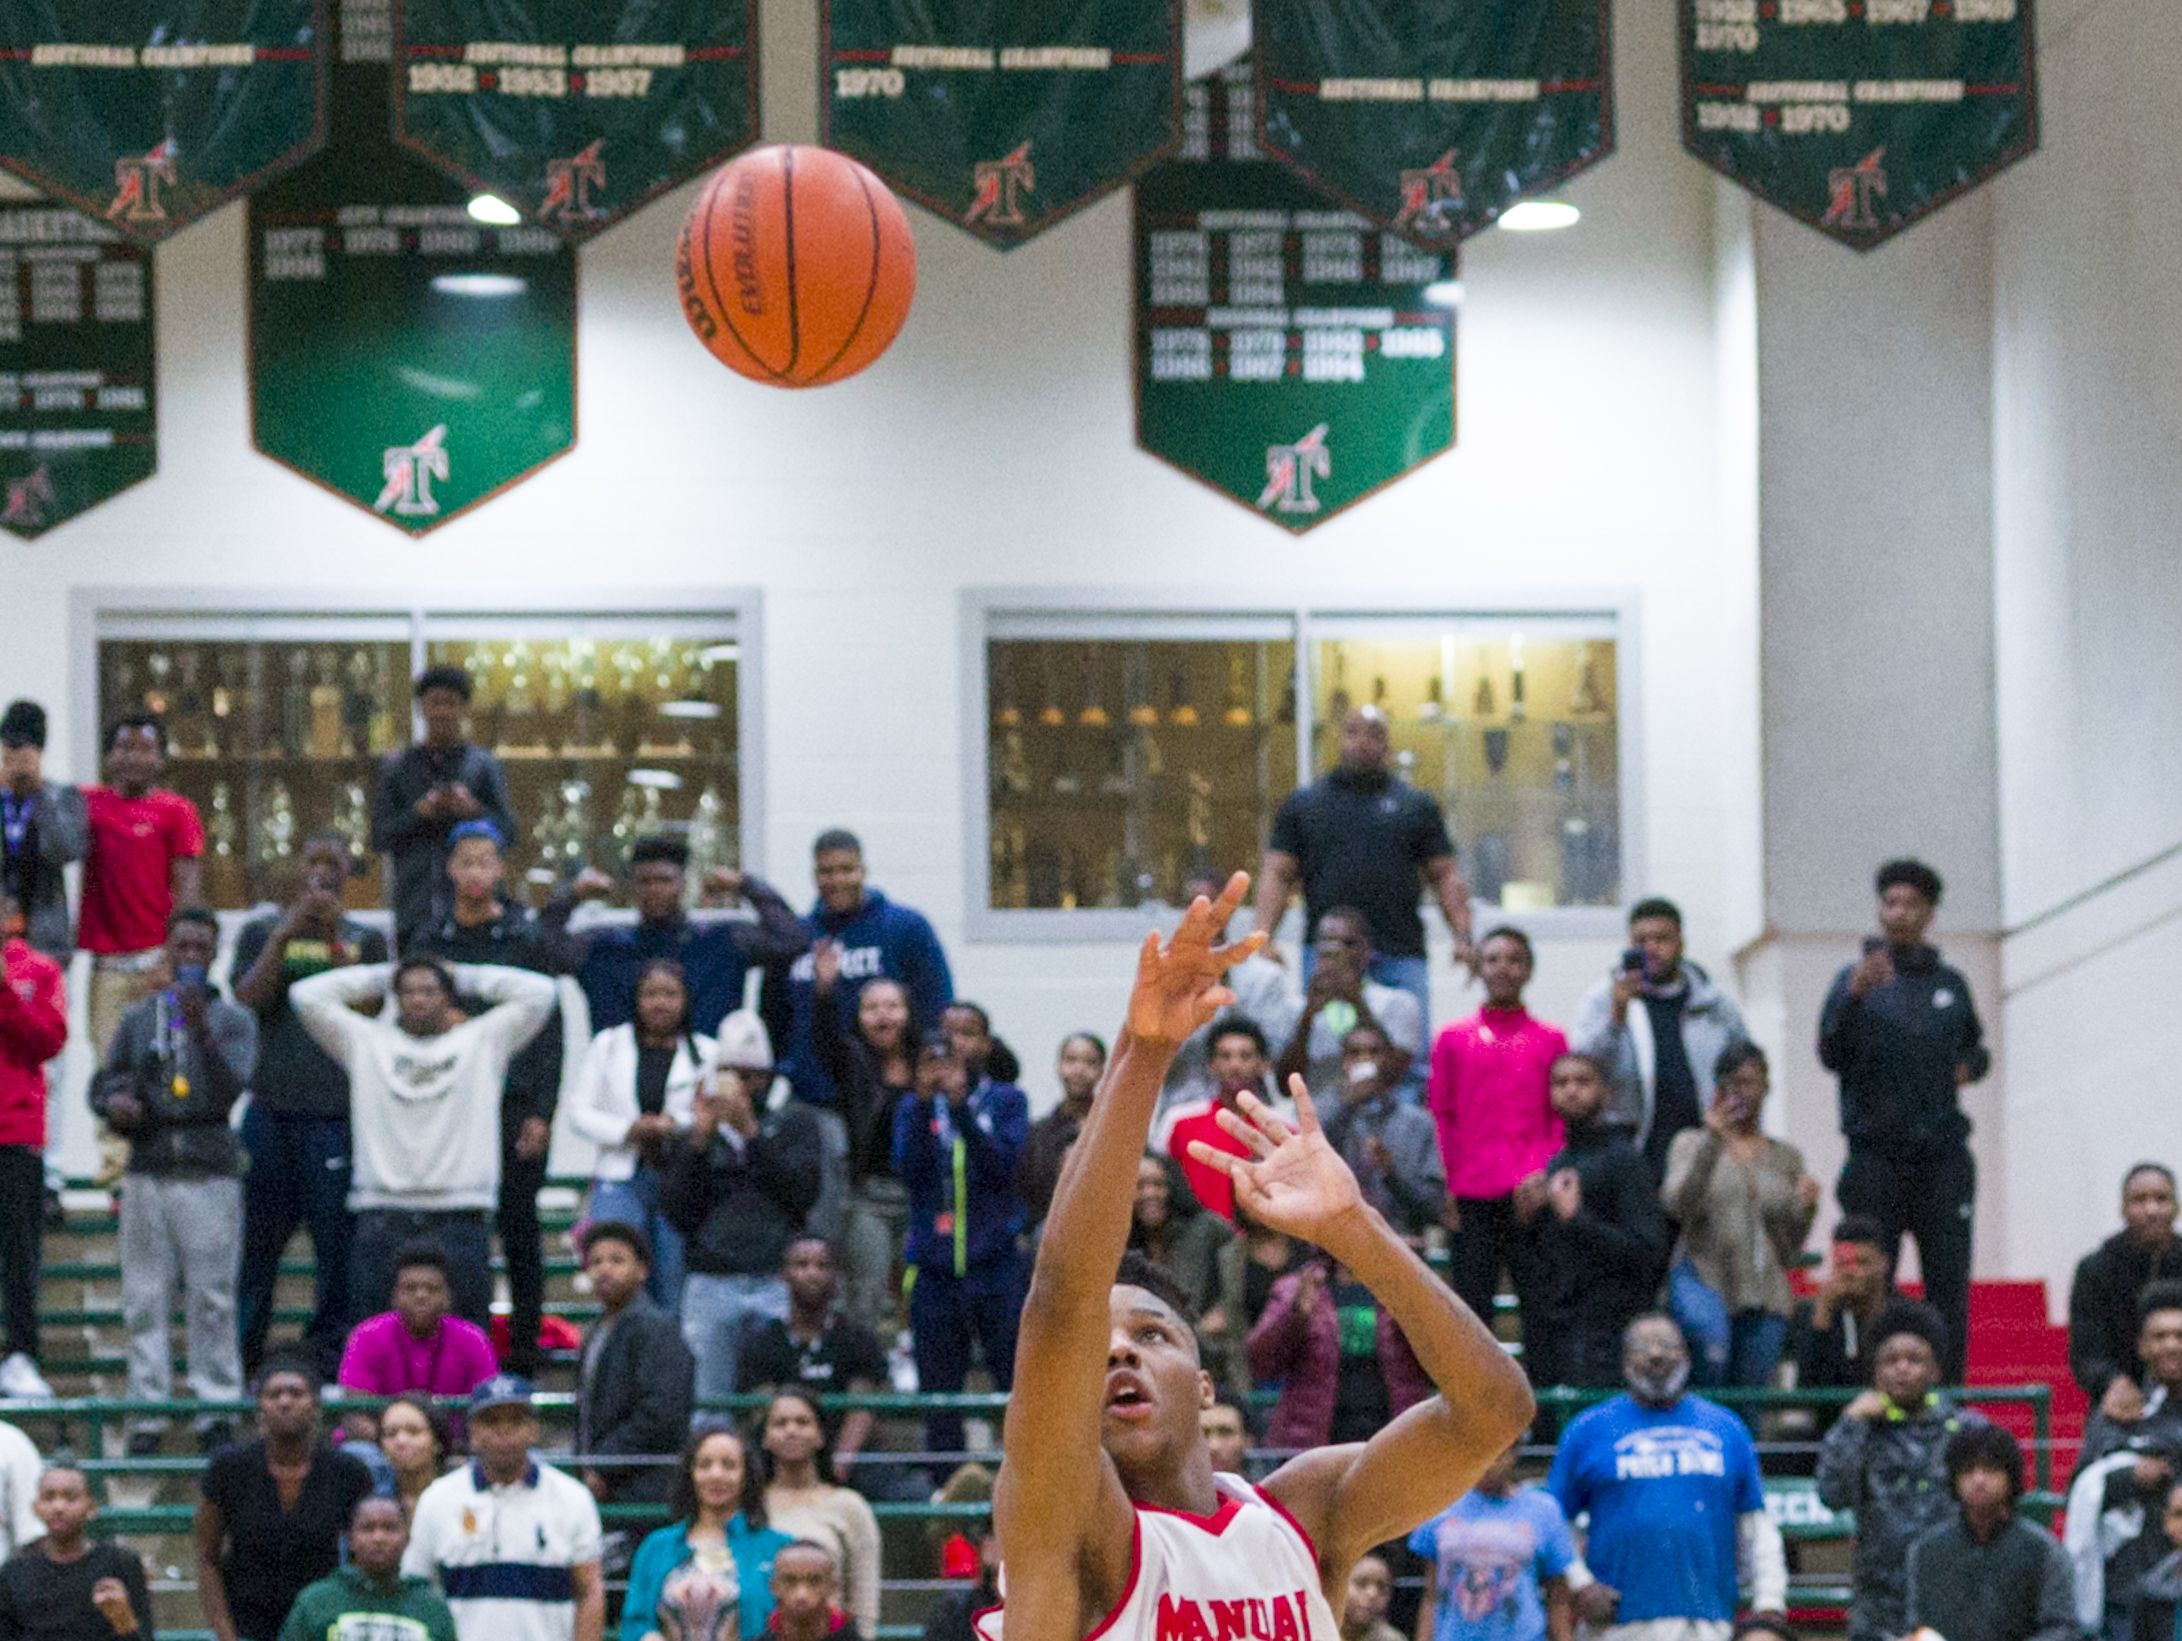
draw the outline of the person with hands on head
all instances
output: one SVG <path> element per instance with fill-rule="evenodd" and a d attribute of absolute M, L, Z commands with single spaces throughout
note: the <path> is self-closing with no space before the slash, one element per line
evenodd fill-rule
<path fill-rule="evenodd" d="M 171 1313 L 179 1293 L 187 1305 L 189 1385 L 202 1401 L 235 1401 L 244 1391 L 235 1308 L 242 1234 L 242 1156 L 229 1118 L 257 1061 L 257 1021 L 250 1011 L 217 995 L 206 977 L 217 953 L 218 921 L 202 908 L 182 908 L 170 918 L 167 945 L 171 984 L 124 1012 L 92 1088 L 91 1107 L 132 1143 L 119 1208 L 124 1310 L 129 1334 L 130 1396 L 156 1403 L 172 1394 Z M 154 1417 L 132 1420 L 132 1452 L 156 1451 L 162 1423 Z"/>
<path fill-rule="evenodd" d="M 1749 1567 L 1750 1608 L 1777 1617 L 1786 1611 L 1787 1571 L 1781 1536 L 1766 1509 L 1756 1454 L 1747 1428 L 1735 1414 L 1687 1391 L 1691 1359 L 1678 1325 L 1665 1313 L 1651 1312 L 1631 1321 L 1623 1338 L 1622 1371 L 1626 1392 L 1577 1416 L 1561 1437 L 1547 1485 L 1570 1522 L 1589 1514 L 1583 1558 L 1594 1581 L 1575 1593 L 1577 1614 L 1595 1627 L 1601 1641 L 1727 1641 L 1738 1609 L 1742 1567 Z"/>
<path fill-rule="evenodd" d="M 1896 1265 L 1904 1233 L 1916 1239 L 1927 1295 L 1949 1326 L 1949 1354 L 1942 1366 L 1946 1382 L 1960 1383 L 1966 1352 L 1976 1167 L 1968 1145 L 1971 1123 L 1961 1107 L 1960 1088 L 1985 1076 L 1991 1062 L 1968 982 L 1925 940 L 1943 891 L 1938 873 L 1918 860 L 1894 860 L 1880 867 L 1876 880 L 1880 934 L 1867 938 L 1862 958 L 1840 970 L 1823 1005 L 1818 1042 L 1820 1060 L 1839 1080 L 1840 1122 L 1848 1147 L 1835 1192 L 1844 1212 L 1869 1216 L 1880 1223 L 1888 1265 Z"/>
<path fill-rule="evenodd" d="M 1661 1202 L 1682 1233 L 1668 1281 L 1668 1306 L 1693 1344 L 1699 1386 L 1770 1386 L 1778 1365 L 1794 1300 L 1788 1275 L 1813 1222 L 1823 1191 L 1794 1146 L 1767 1136 L 1759 1124 L 1769 1085 L 1767 1059 L 1755 1044 L 1731 1044 L 1714 1067 L 1715 1094 L 1700 1127 L 1677 1134 L 1668 1155 Z"/>
<path fill-rule="evenodd" d="M 306 1030 L 287 997 L 292 984 L 331 969 L 387 961 L 385 934 L 345 915 L 342 894 L 351 867 L 346 839 L 322 833 L 306 839 L 300 848 L 293 897 L 285 907 L 247 922 L 237 937 L 231 968 L 235 1000 L 258 1017 L 260 1053 L 239 1135 L 249 1161 L 243 1180 L 243 1239 L 239 1296 L 244 1371 L 255 1374 L 262 1362 L 270 1332 L 281 1259 L 298 1226 L 307 1228 L 314 1252 L 314 1313 L 305 1336 L 330 1373 L 337 1362 L 351 1315 L 347 1282 L 353 1226 L 348 1203 L 351 1147 L 350 1096 L 346 1071 Z"/>
<path fill-rule="evenodd" d="M 1920 1538 L 1953 1516 L 1945 1458 L 1946 1446 L 1958 1430 L 1987 1421 L 1973 1411 L 1957 1407 L 1937 1392 L 1944 1341 L 1944 1323 L 1929 1305 L 1905 1301 L 1888 1308 L 1873 1326 L 1873 1383 L 1848 1404 L 1821 1444 L 1816 1468 L 1819 1500 L 1834 1511 L 1854 1510 L 1856 1526 L 1849 1641 L 1895 1641 L 1908 1628 L 1906 1598 L 1909 1553 Z"/>
<path fill-rule="evenodd" d="M 1564 1125 L 1564 1148 L 1514 1192 L 1517 1219 L 1536 1228 L 1544 1302 L 1537 1315 L 1523 1314 L 1525 1361 L 1534 1383 L 1604 1387 L 1623 1378 L 1624 1337 L 1631 1322 L 1651 1308 L 1668 1250 L 1665 1222 L 1651 1171 L 1625 1129 L 1602 1117 L 1607 1091 L 1603 1069 L 1588 1056 L 1568 1052 L 1554 1061 L 1551 1070 L 1551 1100 Z"/>
<path fill-rule="evenodd" d="M 409 1537 L 408 1517 L 398 1499 L 369 1494 L 353 1505 L 346 1538 L 348 1564 L 301 1590 L 278 1635 L 282 1641 L 458 1641 L 454 1619 L 444 1597 L 423 1576 L 402 1573 L 401 1562 Z"/>
<path fill-rule="evenodd" d="M 1305 989 L 1302 1011 L 1276 1062 L 1275 1071 L 1283 1083 L 1301 1074 L 1317 1099 L 1326 1102 L 1338 1099 L 1343 1066 L 1341 1044 L 1349 1031 L 1360 1025 L 1378 1026 L 1389 1042 L 1394 1086 L 1401 1086 L 1419 1055 L 1415 1047 L 1424 1031 L 1416 1000 L 1405 991 L 1370 980 L 1371 940 L 1364 914 L 1352 908 L 1338 906 L 1320 915 L 1314 931 L 1315 966 Z"/>
<path fill-rule="evenodd" d="M 152 1641 L 155 1629 L 142 1559 L 110 1540 L 93 1540 L 87 1530 L 99 1510 L 85 1475 L 72 1459 L 62 1455 L 46 1467 L 39 1480 L 34 1507 L 45 1532 L 0 1565 L 0 1637 L 8 1641 L 110 1641 L 120 1636 Z"/>
<path fill-rule="evenodd" d="M 2123 1228 L 2076 1265 L 2069 1300 L 2070 1367 L 2078 1384 L 2111 1418 L 2126 1422 L 2142 1416 L 2144 1395 L 2136 1381 L 2144 1369 L 2137 1351 L 2140 1295 L 2150 1283 L 2182 1277 L 2182 1237 L 2176 1236 L 2177 1204 L 2175 1174 L 2162 1163 L 2144 1160 L 2131 1167 L 2122 1184 Z"/>
<path fill-rule="evenodd" d="M 1216 1398 L 1188 1319 L 1160 1290 L 1162 1278 L 1139 1266 L 1122 1276 L 1133 1178 L 1172 1051 L 1231 1000 L 1220 980 L 1227 968 L 1264 943 L 1262 933 L 1226 946 L 1213 941 L 1249 890 L 1248 876 L 1237 872 L 1216 902 L 1195 901 L 1171 939 L 1146 938 L 1116 1051 L 1059 1183 L 1023 1311 L 1017 1390 L 1009 1402 L 995 1506 L 1007 1571 L 1006 1607 L 981 1619 L 983 1640 L 1076 1641 L 1095 1633 L 1122 1641 L 1149 1641 L 1173 1625 L 1208 1627 L 1219 1602 L 1277 1603 L 1300 1641 L 1335 1641 L 1350 1570 L 1365 1551 L 1410 1530 L 1460 1496 L 1529 1421 L 1535 1406 L 1522 1375 L 1489 1331 L 1362 1199 L 1353 1176 L 1325 1139 L 1306 1090 L 1293 1128 L 1249 1093 L 1221 1121 L 1246 1156 L 1192 1142 L 1193 1156 L 1230 1179 L 1239 1205 L 1258 1221 L 1315 1244 L 1355 1276 L 1401 1329 L 1437 1391 L 1366 1440 L 1294 1457 L 1259 1486 L 1213 1470 L 1199 1419 Z"/>
<path fill-rule="evenodd" d="M 2074 1566 L 2074 1587 L 2079 1619 L 2090 1629 L 2123 1634 L 2140 1578 L 2166 1553 L 2160 1510 L 2169 1484 L 2182 1476 L 2182 1282 L 2164 1281 L 2148 1286 L 2140 1297 L 2138 1351 L 2145 1376 L 2135 1417 L 2118 1420 L 2101 1407 L 2089 1419 L 2068 1493 L 2067 1543 Z"/>

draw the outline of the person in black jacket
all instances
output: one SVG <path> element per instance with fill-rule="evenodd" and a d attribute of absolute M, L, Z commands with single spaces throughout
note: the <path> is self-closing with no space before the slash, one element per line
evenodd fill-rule
<path fill-rule="evenodd" d="M 410 941 L 431 925 L 443 899 L 445 869 L 452 830 L 461 822 L 482 818 L 492 821 L 505 847 L 515 842 L 519 830 L 502 769 L 491 753 L 464 740 L 464 720 L 472 693 L 472 680 L 460 666 L 434 665 L 415 680 L 417 708 L 426 728 L 424 740 L 388 757 L 381 771 L 372 809 L 372 846 L 387 856 L 397 952 L 407 956 Z"/>
<path fill-rule="evenodd" d="M 547 1157 L 562 1078 L 564 1050 L 559 1008 L 510 1062 L 501 1098 L 501 1168 L 496 1220 L 507 1268 L 511 1307 L 506 1371 L 534 1378 L 543 1366 L 538 1341 L 543 1314 L 545 1282 L 543 1234 L 536 1200 L 546 1178 Z M 452 890 L 447 912 L 416 934 L 405 954 L 437 957 L 451 964 L 504 966 L 550 975 L 562 966 L 531 911 L 502 897 L 504 839 L 492 821 L 480 818 L 461 822 L 450 832 L 447 874 Z M 458 997 L 457 1006 L 474 1015 L 489 1006 L 481 999 Z"/>
<path fill-rule="evenodd" d="M 723 1020 L 716 1042 L 717 1075 L 711 1088 L 696 1094 L 692 1129 L 671 1131 L 660 1143 L 661 1209 L 686 1239 L 682 1327 L 695 1359 L 698 1399 L 707 1405 L 734 1393 L 744 1339 L 761 1320 L 787 1315 L 787 1287 L 780 1271 L 785 1250 L 802 1228 L 820 1193 L 823 1142 L 817 1119 L 806 1105 L 791 1099 L 772 1112 L 764 1108 L 774 1066 L 770 1045 L 756 1015 L 741 1010 Z"/>
<path fill-rule="evenodd" d="M 908 1195 L 893 1162 L 894 1113 L 900 1100 L 914 1095 L 916 1050 L 909 993 L 901 983 L 883 975 L 867 980 L 858 991 L 853 1032 L 845 1029 L 833 996 L 841 981 L 839 948 L 828 941 L 813 951 L 814 1005 L 811 1024 L 812 1053 L 835 1092 L 835 1116 L 845 1127 L 847 1196 L 839 1242 L 845 1312 L 861 1324 L 891 1336 L 898 1325 L 901 1266 L 908 1224 Z"/>
<path fill-rule="evenodd" d="M 1864 956 L 1838 973 L 1824 1005 L 1819 1032 L 1819 1059 L 1839 1080 L 1840 1121 L 1848 1150 L 1836 1190 L 1841 1209 L 1879 1221 L 1890 1266 L 1896 1264 L 1904 1232 L 1916 1238 L 1928 1298 L 1949 1326 L 1949 1354 L 1943 1365 L 1945 1383 L 1960 1383 L 1966 1351 L 1975 1170 L 1958 1089 L 1985 1076 L 1991 1063 L 1968 983 L 1924 939 L 1943 892 L 1940 875 L 1918 860 L 1893 860 L 1876 874 L 1881 934 L 1866 940 Z"/>
<path fill-rule="evenodd" d="M 2178 1633 L 2178 1612 L 2182 1612 L 2182 1478 L 2168 1486 L 2164 1500 L 2162 1525 L 2169 1552 L 2140 1578 L 2130 1611 L 2132 1625 L 2127 1633 L 2128 1641 L 2173 1641 Z"/>
<path fill-rule="evenodd" d="M 618 1221 L 598 1221 L 587 1227 L 581 1245 L 584 1268 L 604 1313 L 587 1334 L 579 1361 L 575 1454 L 625 1459 L 655 1454 L 663 1461 L 658 1465 L 585 1468 L 582 1480 L 600 1502 L 664 1502 L 674 1479 L 671 1462 L 688 1437 L 693 1413 L 695 1364 L 676 1319 L 653 1302 L 645 1290 L 651 1256 L 647 1239 L 638 1228 Z"/>
<path fill-rule="evenodd" d="M 2076 1590 L 2080 1612 L 2092 1611 L 2094 1592 L 2107 1635 L 2125 1635 L 2134 1595 L 2146 1573 L 2168 1550 L 2162 1520 L 2164 1502 L 2175 1480 L 2182 1479 L 2182 1282 L 2168 1281 L 2150 1285 L 2141 1297 L 2138 1347 L 2146 1379 L 2137 1414 L 2122 1420 L 2097 1410 L 2087 1423 L 2066 1501 L 2071 1524 L 2096 1522 L 2099 1528 L 2087 1545 L 2080 1534 L 2071 1539 L 2077 1553 Z"/>
<path fill-rule="evenodd" d="M 1521 1183 L 1514 1196 L 1517 1218 L 1536 1227 L 1548 1300 L 1539 1327 L 1524 1318 L 1525 1363 L 1535 1383 L 1604 1387 L 1621 1383 L 1622 1335 L 1632 1321 L 1652 1308 L 1670 1242 L 1651 1170 L 1627 1129 L 1600 1119 L 1608 1094 L 1607 1071 L 1591 1056 L 1570 1053 L 1559 1056 L 1551 1065 L 1550 1099 L 1565 1125 L 1564 1146 L 1540 1173 Z"/>
<path fill-rule="evenodd" d="M 2122 1185 L 2123 1229 L 2078 1263 L 2071 1286 L 2068 1315 L 2070 1367 L 2077 1384 L 2113 1419 L 2125 1421 L 2141 1416 L 2143 1363 L 2137 1350 L 2141 1294 L 2151 1283 L 2182 1278 L 2182 1237 L 2176 1236 L 2177 1202 L 2175 1175 L 2163 1164 L 2147 1160 L 2131 1167 Z"/>

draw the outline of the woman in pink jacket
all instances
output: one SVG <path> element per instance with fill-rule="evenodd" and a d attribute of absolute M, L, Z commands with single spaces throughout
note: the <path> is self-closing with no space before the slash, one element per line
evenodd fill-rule
<path fill-rule="evenodd" d="M 1343 1267 L 1316 1260 L 1276 1281 L 1266 1308 L 1247 1339 L 1252 1374 L 1258 1382 L 1280 1381 L 1280 1393 L 1268 1430 L 1268 1446 L 1280 1450 L 1303 1449 L 1367 1439 L 1401 1412 L 1433 1393 L 1433 1386 L 1398 1327 Z"/>

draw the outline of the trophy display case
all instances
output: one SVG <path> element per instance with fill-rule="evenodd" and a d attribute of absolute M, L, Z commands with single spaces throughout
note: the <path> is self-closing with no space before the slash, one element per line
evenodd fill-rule
<path fill-rule="evenodd" d="M 383 758 L 414 739 L 412 681 L 425 664 L 463 664 L 473 677 L 469 737 L 500 757 L 521 833 L 510 862 L 510 890 L 533 893 L 591 863 L 617 871 L 634 836 L 662 830 L 688 839 L 694 867 L 739 864 L 742 788 L 739 697 L 742 657 L 735 616 L 478 616 L 368 613 L 302 616 L 187 612 L 165 615 L 109 613 L 98 616 L 94 686 L 101 726 L 128 712 L 153 712 L 166 724 L 170 750 L 166 782 L 196 803 L 206 829 L 205 895 L 213 907 L 232 911 L 284 896 L 297 846 L 310 835 L 332 831 L 347 841 L 353 870 L 345 899 L 358 912 L 384 907 L 383 861 L 370 846 L 371 807 Z"/>
<path fill-rule="evenodd" d="M 1339 723 L 1353 705 L 1375 704 L 1387 714 L 1398 773 L 1441 800 L 1474 901 L 1512 911 L 1618 904 L 1622 892 L 1617 644 L 1610 619 L 1507 617 L 1317 621 L 1312 640 L 1312 772 L 1321 773 L 1339 760 Z"/>
<path fill-rule="evenodd" d="M 1180 635 L 1147 621 L 1138 633 L 1068 636 L 1035 633 L 987 638 L 989 905 L 995 909 L 1061 909 L 1176 904 L 1187 876 L 1257 860 L 1274 805 L 1295 785 L 1297 758 L 1293 637 Z"/>

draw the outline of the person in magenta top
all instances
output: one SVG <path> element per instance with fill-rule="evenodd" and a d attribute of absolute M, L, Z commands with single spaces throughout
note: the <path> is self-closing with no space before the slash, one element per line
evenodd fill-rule
<path fill-rule="evenodd" d="M 1550 1102 L 1550 1066 L 1569 1049 L 1564 1032 L 1529 1015 L 1522 995 L 1534 969 L 1531 942 L 1520 930 L 1500 926 L 1479 942 L 1479 976 L 1487 993 L 1483 1008 L 1440 1032 L 1433 1050 L 1426 1102 L 1436 1122 L 1453 1210 L 1450 1220 L 1449 1284 L 1480 1316 L 1489 1316 L 1504 1267 L 1512 1278 L 1519 1305 L 1529 1315 L 1539 1276 L 1534 1241 L 1515 1213 L 1515 1194 L 1538 1174 L 1563 1142 L 1563 1127 Z"/>
<path fill-rule="evenodd" d="M 500 1370 L 488 1337 L 478 1326 L 452 1315 L 453 1293 L 445 1256 L 435 1247 L 419 1244 L 404 1249 L 396 1260 L 394 1310 L 364 1319 L 350 1333 L 337 1374 L 343 1388 L 368 1395 L 421 1394 L 439 1396 L 465 1396 Z"/>
<path fill-rule="evenodd" d="M 197 904 L 205 836 L 196 807 L 183 795 L 157 786 L 167 752 L 164 731 L 156 718 L 136 714 L 118 719 L 107 733 L 105 768 L 110 784 L 83 787 L 89 841 L 83 864 L 77 944 L 93 958 L 87 1013 L 93 1054 L 102 1056 L 123 1011 L 153 990 L 165 946 L 167 918 L 176 907 Z"/>

